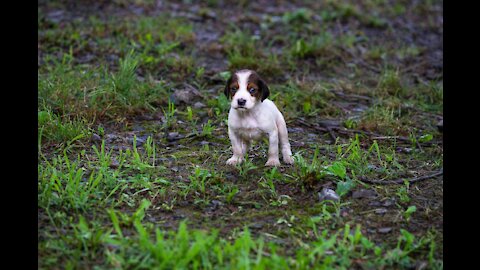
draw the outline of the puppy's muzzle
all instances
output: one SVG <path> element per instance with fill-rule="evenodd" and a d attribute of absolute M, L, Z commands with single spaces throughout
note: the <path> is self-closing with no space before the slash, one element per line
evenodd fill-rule
<path fill-rule="evenodd" d="M 244 99 L 238 99 L 237 102 L 238 102 L 238 106 L 241 107 L 245 106 L 246 102 L 246 100 Z"/>

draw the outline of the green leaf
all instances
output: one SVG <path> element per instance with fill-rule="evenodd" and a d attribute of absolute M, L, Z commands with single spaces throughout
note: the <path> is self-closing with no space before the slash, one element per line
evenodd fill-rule
<path fill-rule="evenodd" d="M 225 72 L 220 72 L 219 74 L 221 78 L 225 80 L 225 81 L 228 80 L 231 75 L 231 72 L 229 71 L 223 71 Z"/>
<path fill-rule="evenodd" d="M 353 181 L 349 180 L 345 181 L 340 181 L 337 183 L 337 187 L 336 192 L 339 196 L 343 196 L 349 192 L 355 185 Z"/>
<path fill-rule="evenodd" d="M 418 140 L 419 142 L 423 143 L 431 141 L 433 139 L 433 135 L 431 134 L 424 134 L 426 135 L 422 135 Z"/>
<path fill-rule="evenodd" d="M 346 176 L 346 168 L 343 164 L 342 162 L 334 162 L 334 163 L 326 168 L 326 171 L 330 174 L 338 177 L 342 179 L 344 179 Z"/>

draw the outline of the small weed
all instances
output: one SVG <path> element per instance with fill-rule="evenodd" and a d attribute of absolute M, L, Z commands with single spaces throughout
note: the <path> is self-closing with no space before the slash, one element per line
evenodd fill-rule
<path fill-rule="evenodd" d="M 207 188 L 208 180 L 213 178 L 215 176 L 208 170 L 204 169 L 197 167 L 196 166 L 194 173 L 194 174 L 189 176 L 190 181 L 190 185 L 187 187 L 191 190 L 195 192 L 198 192 L 203 195 L 204 199 L 207 191 Z"/>
<path fill-rule="evenodd" d="M 400 187 L 397 191 L 396 194 L 398 197 L 401 203 L 406 203 L 410 202 L 410 198 L 408 195 L 409 187 L 410 183 L 408 181 L 404 181 L 404 186 Z"/>
<path fill-rule="evenodd" d="M 385 69 L 381 75 L 377 88 L 377 93 L 380 95 L 384 96 L 388 95 L 393 96 L 397 96 L 397 97 L 404 94 L 405 90 L 401 82 L 399 71 L 397 70 Z"/>
<path fill-rule="evenodd" d="M 141 172 L 155 167 L 155 160 L 151 161 L 150 160 L 155 156 L 155 152 L 152 152 L 153 147 L 154 149 L 154 145 L 151 138 L 149 141 L 149 146 L 146 147 L 150 150 L 146 153 L 150 156 L 144 157 L 143 155 L 139 150 L 137 147 L 137 138 L 135 134 L 133 139 L 132 156 L 133 158 L 131 167 Z M 127 152 L 129 152 L 129 149 L 127 149 Z M 149 163 L 152 162 L 152 164 Z"/>
<path fill-rule="evenodd" d="M 137 69 L 139 60 L 138 61 L 138 56 L 135 55 L 133 50 L 128 53 L 128 54 L 124 59 L 120 59 L 119 71 L 112 75 L 111 80 L 112 78 L 113 90 L 120 94 L 120 98 L 124 105 L 128 105 L 130 98 L 131 93 L 133 93 L 132 89 L 136 84 L 137 78 L 135 73 Z"/>
<path fill-rule="evenodd" d="M 261 187 L 266 188 L 269 192 L 272 198 L 277 198 L 277 193 L 275 187 L 274 180 L 279 179 L 277 178 L 281 176 L 280 174 L 277 170 L 276 168 L 272 168 L 271 170 L 264 174 L 266 175 L 260 179 L 259 184 Z"/>
<path fill-rule="evenodd" d="M 100 169 L 87 173 L 81 164 L 79 158 L 72 160 L 65 153 L 54 158 L 51 162 L 46 162 L 46 164 L 39 164 L 39 184 L 38 182 L 39 193 L 38 198 L 40 207 L 44 208 L 55 207 L 61 207 L 68 210 L 74 210 L 85 211 L 94 205 L 105 205 L 112 201 L 110 197 L 122 186 L 116 180 L 116 173 L 104 167 L 108 163 L 104 160 L 99 160 Z"/>
<path fill-rule="evenodd" d="M 172 125 L 172 123 L 174 119 L 176 111 L 175 104 L 169 98 L 168 103 L 168 105 L 167 110 L 166 110 L 162 108 L 163 113 L 165 118 L 164 126 L 162 126 L 166 129 L 169 129 Z"/>
<path fill-rule="evenodd" d="M 258 166 L 254 165 L 248 156 L 246 156 L 244 161 L 240 164 L 236 165 L 237 171 L 238 169 L 239 176 L 243 178 L 244 179 L 254 170 L 258 168 Z"/>
<path fill-rule="evenodd" d="M 343 123 L 344 127 L 348 129 L 353 129 L 357 128 L 358 124 L 358 121 L 353 119 L 346 119 Z"/>
<path fill-rule="evenodd" d="M 417 211 L 415 210 L 417 209 L 415 205 L 411 205 L 413 206 L 410 206 L 406 209 L 404 213 L 404 217 L 407 222 L 409 222 L 412 214 Z"/>
<path fill-rule="evenodd" d="M 206 123 L 202 125 L 202 131 L 201 135 L 207 137 L 207 138 L 212 136 L 212 133 L 214 129 L 214 126 L 212 126 L 210 118 Z"/>
<path fill-rule="evenodd" d="M 288 25 L 291 24 L 299 24 L 301 25 L 309 23 L 313 14 L 312 13 L 311 11 L 305 8 L 300 8 L 292 12 L 286 12 L 282 17 L 283 22 Z"/>
<path fill-rule="evenodd" d="M 327 31 L 323 31 L 321 35 L 311 38 L 307 40 L 301 39 L 296 41 L 295 45 L 290 49 L 292 56 L 300 58 L 317 57 L 327 53 L 331 46 L 333 46 L 333 37 L 331 33 Z"/>
<path fill-rule="evenodd" d="M 225 197 L 226 202 L 230 204 L 233 200 L 236 194 L 240 192 L 239 191 L 238 187 L 234 186 L 232 187 L 230 187 L 228 192 L 226 194 L 226 199 Z"/>
<path fill-rule="evenodd" d="M 71 120 L 66 117 L 61 117 L 55 114 L 49 109 L 46 110 L 40 111 L 38 113 L 38 123 L 41 136 L 42 137 L 38 139 L 43 139 L 44 142 L 53 142 L 57 143 L 70 144 L 75 140 L 84 139 L 88 138 L 91 134 L 91 131 L 89 129 L 90 124 L 83 118 L 79 118 Z"/>

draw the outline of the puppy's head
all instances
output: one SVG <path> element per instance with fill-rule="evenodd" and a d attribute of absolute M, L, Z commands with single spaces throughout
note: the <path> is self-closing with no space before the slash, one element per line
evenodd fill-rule
<path fill-rule="evenodd" d="M 224 92 L 227 98 L 231 99 L 231 107 L 238 110 L 248 110 L 254 107 L 257 103 L 262 102 L 269 96 L 269 91 L 268 87 L 264 81 L 259 76 L 255 71 L 249 70 L 240 70 L 235 72 L 234 72 L 227 82 Z"/>

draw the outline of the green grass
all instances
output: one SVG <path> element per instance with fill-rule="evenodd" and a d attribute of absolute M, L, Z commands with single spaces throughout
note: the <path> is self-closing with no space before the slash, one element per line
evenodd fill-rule
<path fill-rule="evenodd" d="M 51 110 L 60 112 L 65 115 L 79 115 L 90 120 L 106 117 L 111 119 L 143 111 L 154 111 L 167 91 L 162 83 L 154 83 L 153 80 L 139 81 L 136 72 L 138 65 L 138 60 L 133 51 L 124 58 L 119 60 L 119 70 L 115 72 L 110 72 L 105 68 L 96 68 L 84 70 L 69 63 L 56 63 L 45 73 L 39 74 L 39 104 Z"/>
<path fill-rule="evenodd" d="M 56 215 L 64 219 L 72 218 L 76 220 L 72 228 L 51 216 L 53 226 L 73 231 L 55 241 L 39 242 L 40 253 L 50 254 L 51 263 L 57 263 L 60 253 L 62 262 L 80 268 L 83 261 L 99 260 L 100 265 L 109 268 L 170 268 L 174 265 L 179 266 L 217 269 L 225 267 L 243 269 L 247 267 L 262 269 L 266 267 L 304 269 L 315 267 L 347 267 L 355 260 L 359 260 L 372 267 L 383 265 L 394 267 L 407 267 L 412 264 L 411 254 L 436 246 L 431 244 L 434 238 L 416 237 L 406 231 L 398 238 L 396 247 L 375 243 L 362 234 L 358 226 L 352 235 L 347 232 L 351 229 L 339 213 L 344 206 L 334 203 L 330 209 L 326 203 L 320 204 L 321 211 L 306 222 L 294 226 L 306 235 L 310 231 L 316 237 L 289 251 L 273 242 L 268 242 L 260 235 L 253 237 L 247 228 L 233 239 L 220 236 L 218 231 L 187 230 L 186 223 L 180 223 L 177 231 L 165 231 L 144 220 L 148 208 L 154 206 L 148 201 L 143 201 L 131 217 L 120 209 L 136 207 L 141 198 L 157 199 L 156 209 L 161 208 L 167 211 L 175 211 L 178 198 L 192 197 L 197 205 L 207 206 L 215 198 L 231 203 L 242 199 L 242 187 L 225 183 L 222 175 L 217 175 L 218 171 L 197 167 L 189 177 L 190 184 L 175 183 L 162 176 L 165 171 L 161 166 L 154 164 L 158 150 L 150 136 L 140 150 L 137 146 L 135 138 L 131 150 L 115 152 L 105 149 L 105 145 L 94 146 L 86 164 L 81 164 L 80 156 L 88 157 L 84 151 L 74 161 L 65 154 L 39 165 L 39 206 L 51 215 Z M 363 149 L 358 137 L 349 144 L 337 146 L 338 161 L 330 162 L 319 158 L 318 151 L 311 162 L 306 162 L 299 153 L 295 155 L 297 172 L 291 175 L 298 178 L 294 183 L 307 181 L 313 172 L 318 176 L 313 181 L 321 181 L 326 177 L 333 177 L 337 183 L 337 193 L 343 197 L 351 188 L 356 175 L 365 175 L 371 162 L 383 163 L 384 154 L 375 143 L 367 149 Z M 275 168 L 266 170 L 259 182 L 259 190 L 266 190 L 268 204 L 274 207 L 284 207 L 292 203 L 290 196 L 280 193 L 276 185 L 291 182 Z M 97 210 L 100 219 L 111 218 L 111 225 L 106 226 L 101 222 L 83 218 L 89 211 L 98 208 L 113 208 L 106 213 Z M 248 162 L 239 167 L 239 175 L 247 182 L 252 180 L 252 172 L 258 175 L 256 166 Z M 411 220 L 414 206 L 407 208 L 404 214 L 406 222 Z M 120 162 L 116 169 L 109 168 L 113 156 Z M 439 261 L 431 257 L 431 265 L 442 265 Z M 158 198 L 162 198 L 163 203 L 158 206 Z M 119 191 L 125 195 L 118 198 Z M 43 266 L 50 265 L 48 259 Z M 92 169 L 89 174 L 84 173 Z"/>
<path fill-rule="evenodd" d="M 70 144 L 77 140 L 81 139 L 85 139 L 89 137 L 91 133 L 88 128 L 89 124 L 85 118 L 77 117 L 73 119 L 69 119 L 68 117 L 62 117 L 57 114 L 54 114 L 51 109 L 46 109 L 44 110 L 38 111 L 39 140 L 45 143 L 49 142 L 64 143 Z"/>
<path fill-rule="evenodd" d="M 63 236 L 52 246 L 45 246 L 45 243 L 40 243 L 40 252 L 50 249 L 71 248 L 64 262 L 76 268 L 82 266 L 82 260 L 96 258 L 100 253 L 105 257 L 96 265 L 109 268 L 152 268 L 161 269 L 184 268 L 219 269 L 263 269 L 267 268 L 280 269 L 288 268 L 295 269 L 328 268 L 334 267 L 344 269 L 351 267 L 352 261 L 368 261 L 367 267 L 406 267 L 412 264 L 410 255 L 424 249 L 435 252 L 434 236 L 416 237 L 403 229 L 394 247 L 374 243 L 362 233 L 361 226 L 348 224 L 336 232 L 325 229 L 319 231 L 316 225 L 323 219 L 329 217 L 321 216 L 312 220 L 311 225 L 316 231 L 311 243 L 302 243 L 301 248 L 295 248 L 290 256 L 282 256 L 282 248 L 276 244 L 266 242 L 264 237 L 256 237 L 245 227 L 232 241 L 221 238 L 215 229 L 209 232 L 188 229 L 186 222 L 181 222 L 176 231 L 165 231 L 144 220 L 146 212 L 151 205 L 149 201 L 144 200 L 132 215 L 125 215 L 113 209 L 107 210 L 112 225 L 106 227 L 87 221 L 82 215 L 72 227 L 73 233 Z M 441 263 L 430 257 L 430 262 L 434 268 L 441 267 Z"/>
<path fill-rule="evenodd" d="M 280 71 L 280 63 L 278 58 L 274 53 L 273 55 L 267 47 L 265 50 L 259 50 L 259 48 L 261 41 L 250 33 L 243 31 L 237 28 L 231 30 L 231 32 L 227 32 L 224 36 L 221 37 L 220 41 L 223 45 L 228 61 L 230 70 L 243 69 L 247 68 L 255 70 L 261 74 L 272 75 Z"/>

